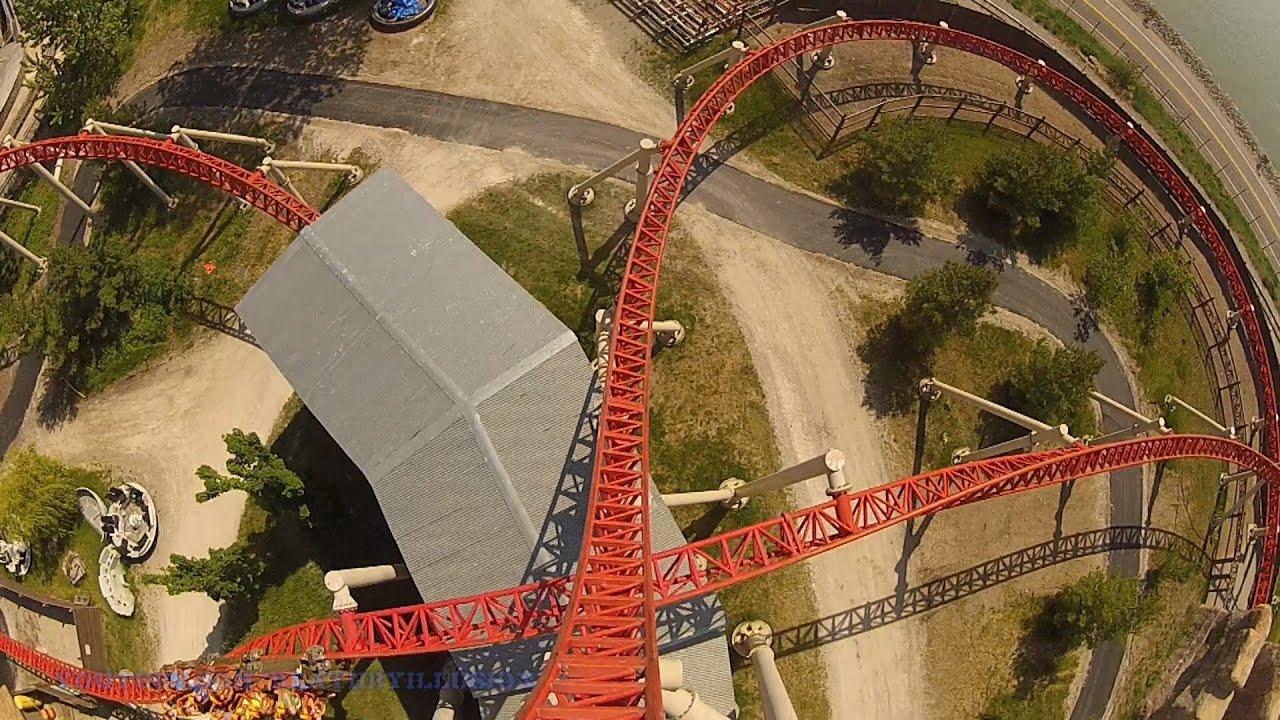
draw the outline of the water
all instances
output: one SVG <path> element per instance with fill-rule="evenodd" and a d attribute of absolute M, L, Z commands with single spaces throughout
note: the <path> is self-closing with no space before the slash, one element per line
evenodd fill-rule
<path fill-rule="evenodd" d="M 1276 161 L 1280 161 L 1280 42 L 1280 0 L 1151 0 L 1169 22 L 1192 45 L 1223 88 L 1232 96 L 1265 151 Z"/>

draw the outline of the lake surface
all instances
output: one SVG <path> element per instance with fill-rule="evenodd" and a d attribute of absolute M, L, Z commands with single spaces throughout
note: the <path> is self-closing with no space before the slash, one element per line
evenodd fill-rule
<path fill-rule="evenodd" d="M 1280 0 L 1150 0 L 1196 50 L 1220 84 L 1235 100 L 1258 140 L 1273 159 L 1280 161 L 1280 42 Z"/>

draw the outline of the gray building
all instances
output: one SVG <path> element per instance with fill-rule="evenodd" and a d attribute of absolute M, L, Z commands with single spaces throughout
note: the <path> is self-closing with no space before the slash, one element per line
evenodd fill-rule
<path fill-rule="evenodd" d="M 580 545 L 598 408 L 598 387 L 576 336 L 394 173 L 380 170 L 303 231 L 236 308 L 296 392 L 369 480 L 419 593 L 427 601 L 477 593 L 573 572 Z M 713 596 L 664 613 L 660 621 L 665 649 L 684 658 L 689 687 L 725 713 L 734 709 L 723 613 Z M 479 680 L 471 688 L 488 717 L 508 717 L 519 705 L 514 699 L 535 678 L 548 644 L 544 641 L 456 654 L 458 667 L 509 679 L 494 686 Z M 684 539 L 666 507 L 654 497 L 652 520 L 655 548 L 682 545 Z"/>

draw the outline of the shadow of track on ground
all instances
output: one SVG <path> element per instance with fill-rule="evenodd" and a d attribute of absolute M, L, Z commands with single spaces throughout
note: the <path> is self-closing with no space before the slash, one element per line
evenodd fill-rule
<path fill-rule="evenodd" d="M 1122 549 L 1152 549 L 1173 552 L 1193 562 L 1207 573 L 1208 560 L 1197 543 L 1173 532 L 1138 526 L 1115 526 L 1068 535 L 1019 550 L 925 583 L 804 624 L 780 630 L 775 633 L 776 655 L 786 656 L 866 633 L 889 624 L 910 618 L 1037 571 L 1069 561 Z"/>

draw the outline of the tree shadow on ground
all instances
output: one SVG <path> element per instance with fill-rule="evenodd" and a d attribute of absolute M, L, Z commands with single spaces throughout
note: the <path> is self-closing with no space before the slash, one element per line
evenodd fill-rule
<path fill-rule="evenodd" d="M 867 369 L 865 404 L 880 417 L 899 414 L 911 409 L 919 396 L 919 382 L 930 375 L 929 358 L 925 357 L 916 349 L 910 332 L 906 327 L 900 313 L 896 313 L 871 329 L 857 349 L 858 356 Z"/>
<path fill-rule="evenodd" d="M 347 2 L 323 17 L 308 21 L 298 21 L 282 12 L 283 2 L 276 3 L 281 12 L 240 21 L 225 22 L 219 31 L 201 39 L 185 56 L 175 60 L 168 69 L 170 77 L 139 92 L 129 100 L 147 109 L 166 106 L 193 105 L 210 107 L 251 106 L 288 114 L 284 119 L 286 134 L 293 139 L 301 130 L 316 104 L 335 95 L 346 82 L 343 78 L 357 75 L 366 57 L 368 44 L 376 33 L 368 22 L 369 2 Z M 276 81 L 281 71 L 307 76 L 306 82 L 284 85 Z M 184 74 L 188 68 L 197 65 L 216 67 Z M 250 97 L 267 102 L 240 103 Z"/>

